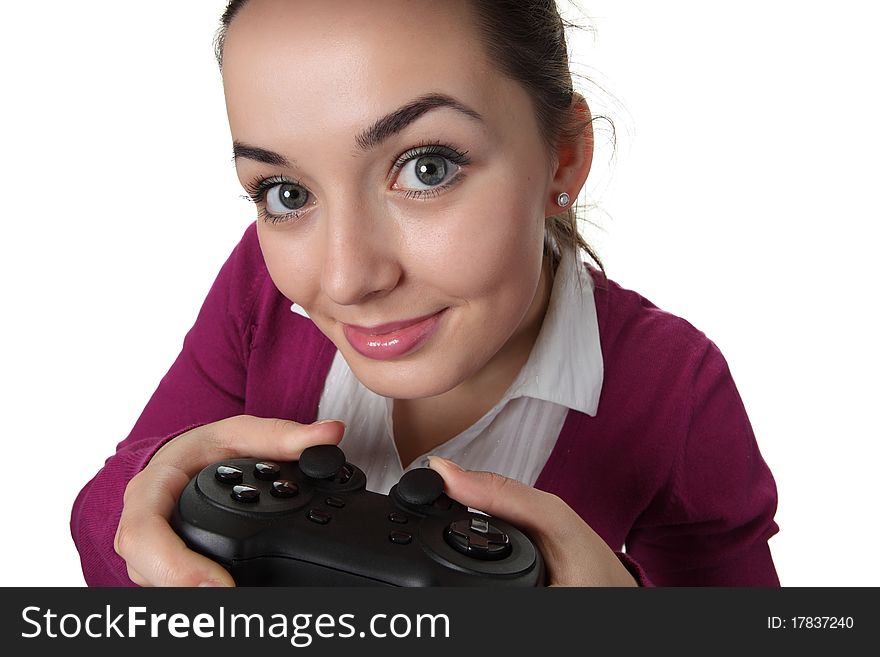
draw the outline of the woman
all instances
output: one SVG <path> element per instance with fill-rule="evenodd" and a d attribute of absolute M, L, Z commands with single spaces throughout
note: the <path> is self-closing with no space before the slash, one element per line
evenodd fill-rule
<path fill-rule="evenodd" d="M 350 461 L 367 471 L 369 489 L 385 493 L 405 469 L 427 463 L 441 474 L 450 497 L 526 529 L 545 556 L 550 584 L 582 586 L 681 585 L 778 585 L 767 541 L 775 532 L 776 490 L 723 357 L 702 332 L 606 279 L 577 230 L 571 203 L 587 180 L 593 154 L 588 103 L 572 90 L 562 25 L 554 3 L 477 1 L 435 3 L 298 0 L 235 0 L 226 8 L 217 42 L 238 175 L 260 214 L 220 272 L 180 353 L 129 435 L 75 502 L 71 524 L 88 583 L 99 585 L 233 585 L 225 569 L 186 548 L 167 523 L 176 500 L 189 478 L 213 461 L 236 456 L 291 460 L 313 443 L 340 443 Z"/>

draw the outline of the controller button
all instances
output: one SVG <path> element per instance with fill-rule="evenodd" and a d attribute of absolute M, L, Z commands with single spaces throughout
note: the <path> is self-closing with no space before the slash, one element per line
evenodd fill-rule
<path fill-rule="evenodd" d="M 258 480 L 271 481 L 277 479 L 280 474 L 280 467 L 278 464 L 270 462 L 257 462 L 254 467 L 254 475 Z"/>
<path fill-rule="evenodd" d="M 233 484 L 240 483 L 243 478 L 243 471 L 236 467 L 224 465 L 221 465 L 216 468 L 215 474 L 215 478 L 222 483 Z"/>
<path fill-rule="evenodd" d="M 472 518 L 470 524 L 470 529 L 473 531 L 478 532 L 482 534 L 487 534 L 490 530 L 490 525 L 487 518 Z"/>
<path fill-rule="evenodd" d="M 299 491 L 298 485 L 294 482 L 287 480 L 277 480 L 272 482 L 270 493 L 272 496 L 280 498 L 290 498 L 296 496 Z"/>
<path fill-rule="evenodd" d="M 342 470 L 345 463 L 345 457 L 343 452 L 337 445 L 316 445 L 306 448 L 302 453 L 299 460 L 300 470 L 309 477 L 317 479 L 329 479 L 334 477 Z"/>
<path fill-rule="evenodd" d="M 332 516 L 318 509 L 311 509 L 308 513 L 308 519 L 319 524 L 324 525 L 330 522 Z"/>
<path fill-rule="evenodd" d="M 405 532 L 399 531 L 393 531 L 389 534 L 389 538 L 392 543 L 404 545 L 411 543 L 412 539 L 411 534 Z"/>
<path fill-rule="evenodd" d="M 345 505 L 345 501 L 338 497 L 328 497 L 325 501 L 326 505 L 336 508 L 343 508 Z"/>
<path fill-rule="evenodd" d="M 338 483 L 343 484 L 347 483 L 353 475 L 353 469 L 347 464 L 345 464 L 339 473 L 338 479 Z"/>
<path fill-rule="evenodd" d="M 501 559 L 509 555 L 513 548 L 507 534 L 493 526 L 489 518 L 474 517 L 469 519 L 459 520 L 452 523 L 446 528 L 445 537 L 447 543 L 461 553 L 480 559 L 489 560 Z"/>
<path fill-rule="evenodd" d="M 259 501 L 260 491 L 256 488 L 246 484 L 242 484 L 234 486 L 231 495 L 233 499 L 240 502 L 251 503 Z"/>
<path fill-rule="evenodd" d="M 388 520 L 395 523 L 401 524 L 405 524 L 408 522 L 408 518 L 405 514 L 397 512 L 392 512 L 388 514 Z"/>
<path fill-rule="evenodd" d="M 403 474 L 396 487 L 396 494 L 406 503 L 417 506 L 432 504 L 443 494 L 443 480 L 439 473 L 428 468 L 416 468 Z"/>

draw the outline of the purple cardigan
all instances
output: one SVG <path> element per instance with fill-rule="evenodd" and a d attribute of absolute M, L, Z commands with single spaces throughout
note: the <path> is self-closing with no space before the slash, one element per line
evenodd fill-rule
<path fill-rule="evenodd" d="M 703 333 L 591 269 L 605 372 L 597 415 L 592 417 L 570 409 L 555 446 L 535 486 L 560 496 L 612 547 L 641 584 L 665 586 L 779 586 L 767 540 L 779 530 L 774 518 L 778 500 L 774 479 L 760 453 L 748 418 L 723 355 Z M 219 273 L 178 356 L 152 396 L 128 437 L 80 492 L 72 508 L 71 532 L 80 555 L 86 583 L 95 586 L 132 586 L 123 561 L 112 548 L 126 484 L 167 440 L 194 426 L 241 414 L 314 422 L 323 384 L 337 349 L 308 319 L 294 313 L 269 276 L 256 237 L 256 224 L 251 224 Z"/>

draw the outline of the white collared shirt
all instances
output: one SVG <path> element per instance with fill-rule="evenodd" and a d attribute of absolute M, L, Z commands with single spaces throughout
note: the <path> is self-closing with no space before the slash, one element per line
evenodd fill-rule
<path fill-rule="evenodd" d="M 565 253 L 558 266 L 546 315 L 528 360 L 501 400 L 473 425 L 403 468 L 393 438 L 393 400 L 374 393 L 357 380 L 338 350 L 335 356 L 319 402 L 318 419 L 336 419 L 346 422 L 345 436 L 340 444 L 348 460 L 366 472 L 368 489 L 385 495 L 407 469 L 426 466 L 425 457 L 432 454 L 444 457 L 469 470 L 489 470 L 533 486 L 556 442 L 570 408 L 592 416 L 596 414 L 603 378 L 603 367 L 593 289 L 593 281 L 588 271 L 570 253 Z M 308 316 L 295 303 L 290 310 Z"/>

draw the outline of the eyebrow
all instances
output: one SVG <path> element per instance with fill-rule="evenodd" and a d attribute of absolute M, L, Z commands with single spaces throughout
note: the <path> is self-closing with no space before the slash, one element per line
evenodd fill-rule
<path fill-rule="evenodd" d="M 404 105 L 376 121 L 357 136 L 355 141 L 360 151 L 367 151 L 375 148 L 392 136 L 399 133 L 423 115 L 437 108 L 451 108 L 479 122 L 483 122 L 482 115 L 446 94 L 435 93 L 422 96 Z M 291 162 L 284 155 L 239 141 L 233 141 L 233 160 L 241 157 L 276 166 L 291 167 Z"/>
<path fill-rule="evenodd" d="M 276 166 L 286 167 L 290 168 L 290 163 L 286 157 L 272 151 L 234 140 L 233 149 L 233 160 L 241 157 Z"/>
<path fill-rule="evenodd" d="M 481 122 L 483 121 L 481 115 L 450 96 L 439 94 L 428 94 L 412 101 L 381 118 L 357 136 L 356 143 L 362 151 L 373 149 L 393 135 L 400 132 L 423 115 L 432 110 L 445 107 L 453 109 Z"/>

